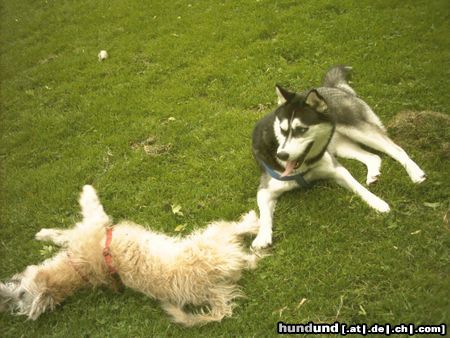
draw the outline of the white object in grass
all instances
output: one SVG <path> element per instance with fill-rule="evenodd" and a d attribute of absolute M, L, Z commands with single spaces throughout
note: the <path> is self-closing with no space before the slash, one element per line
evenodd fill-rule
<path fill-rule="evenodd" d="M 99 62 L 100 61 L 102 61 L 108 58 L 108 54 L 106 50 L 101 50 L 98 55 Z"/>

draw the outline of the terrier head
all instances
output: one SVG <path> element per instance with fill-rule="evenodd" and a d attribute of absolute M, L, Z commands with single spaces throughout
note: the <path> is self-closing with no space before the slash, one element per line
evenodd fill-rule
<path fill-rule="evenodd" d="M 46 285 L 46 274 L 39 271 L 37 266 L 32 265 L 27 267 L 23 272 L 15 275 L 9 280 L 4 283 L 0 282 L 0 312 L 8 311 L 20 315 L 26 315 L 30 319 L 35 320 L 44 312 L 48 309 L 53 309 L 55 302 Z"/>

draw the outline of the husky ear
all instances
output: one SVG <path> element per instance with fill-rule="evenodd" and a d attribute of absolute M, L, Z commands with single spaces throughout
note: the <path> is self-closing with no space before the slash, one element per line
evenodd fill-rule
<path fill-rule="evenodd" d="M 306 104 L 316 110 L 317 112 L 324 113 L 328 110 L 328 106 L 323 97 L 319 94 L 317 90 L 313 89 L 307 94 L 305 101 Z"/>
<path fill-rule="evenodd" d="M 278 104 L 280 105 L 291 100 L 295 95 L 296 94 L 285 89 L 281 86 L 277 84 L 276 87 L 276 91 L 278 98 Z"/>

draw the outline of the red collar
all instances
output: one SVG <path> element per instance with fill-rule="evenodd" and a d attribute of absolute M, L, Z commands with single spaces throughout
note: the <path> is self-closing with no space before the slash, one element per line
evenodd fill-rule
<path fill-rule="evenodd" d="M 105 246 L 103 249 L 103 254 L 104 260 L 108 269 L 109 273 L 112 278 L 112 285 L 114 290 L 117 291 L 122 291 L 123 287 L 123 284 L 117 271 L 113 266 L 112 263 L 112 256 L 111 252 L 110 247 L 112 240 L 112 235 L 113 227 L 107 227 L 106 230 L 106 235 Z"/>
<path fill-rule="evenodd" d="M 72 259 L 72 258 L 69 252 L 66 252 L 66 253 L 69 263 L 74 270 L 75 270 L 82 280 L 88 283 L 89 283 L 89 280 L 87 276 L 83 273 L 81 271 L 79 268 Z"/>
<path fill-rule="evenodd" d="M 103 249 L 103 254 L 105 262 L 108 268 L 109 273 L 112 274 L 117 273 L 117 271 L 112 265 L 112 257 L 110 249 L 110 245 L 112 241 L 112 227 L 107 227 L 106 230 L 106 235 L 105 246 Z"/>

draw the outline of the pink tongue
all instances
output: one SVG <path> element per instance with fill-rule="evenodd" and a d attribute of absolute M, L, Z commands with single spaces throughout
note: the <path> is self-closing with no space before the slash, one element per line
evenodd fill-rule
<path fill-rule="evenodd" d="M 295 168 L 296 163 L 293 161 L 287 161 L 285 171 L 280 175 L 283 177 L 289 175 Z"/>

